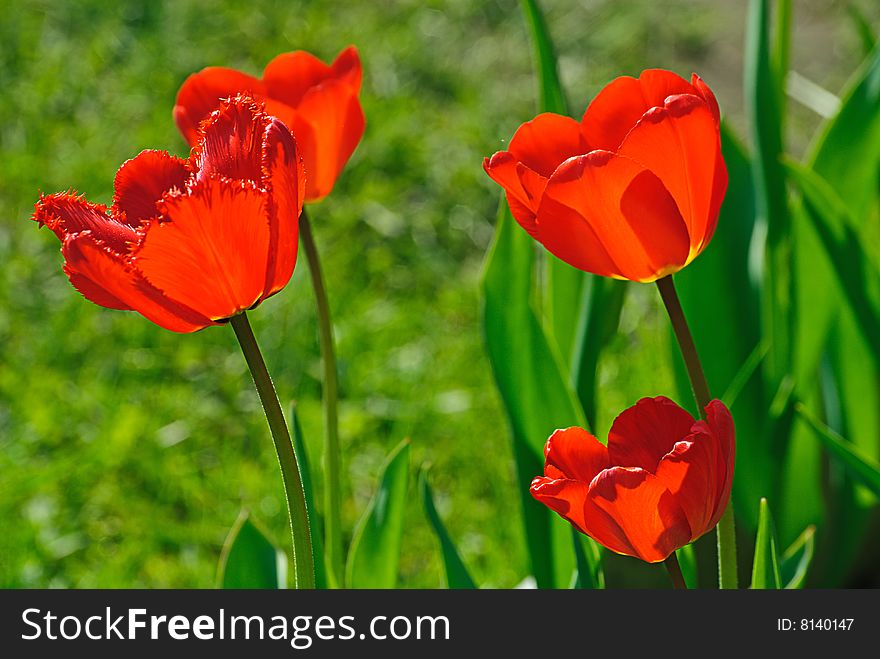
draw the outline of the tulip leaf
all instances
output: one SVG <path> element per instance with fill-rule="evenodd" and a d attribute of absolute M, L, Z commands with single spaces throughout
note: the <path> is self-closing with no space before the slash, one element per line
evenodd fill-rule
<path fill-rule="evenodd" d="M 601 557 L 602 549 L 595 541 L 571 527 L 571 531 L 577 568 L 573 582 L 572 589 L 605 589 L 605 580 Z"/>
<path fill-rule="evenodd" d="M 874 299 L 869 284 L 878 280 L 880 274 L 867 255 L 855 228 L 847 207 L 835 191 L 819 174 L 792 161 L 786 161 L 791 178 L 798 186 L 805 201 L 807 216 L 819 236 L 833 266 L 841 291 L 846 297 L 865 340 L 871 344 L 874 357 L 880 361 L 880 305 Z"/>
<path fill-rule="evenodd" d="M 218 567 L 217 586 L 224 589 L 286 589 L 287 571 L 287 557 L 281 550 L 277 549 L 262 530 L 249 518 L 249 512 L 242 510 L 232 527 L 224 543 Z"/>
<path fill-rule="evenodd" d="M 785 589 L 799 589 L 803 588 L 808 570 L 814 554 L 816 526 L 810 524 L 784 552 L 780 564 L 780 576 Z"/>
<path fill-rule="evenodd" d="M 535 63 L 538 76 L 539 98 L 539 112 L 551 112 L 564 115 L 568 113 L 567 104 L 563 88 L 560 81 L 554 46 L 545 22 L 543 14 L 536 0 L 521 0 L 521 7 L 527 22 L 532 41 Z"/>
<path fill-rule="evenodd" d="M 676 551 L 676 556 L 686 585 L 688 589 L 694 589 L 698 588 L 698 580 L 697 576 L 698 572 L 697 562 L 695 550 L 693 544 L 688 544 Z"/>
<path fill-rule="evenodd" d="M 403 519 L 406 507 L 409 471 L 410 441 L 405 439 L 389 454 L 380 476 L 377 490 L 368 505 L 355 530 L 349 551 L 347 566 L 347 585 L 352 588 L 390 589 L 396 587 L 403 532 Z"/>
<path fill-rule="evenodd" d="M 296 402 L 292 402 L 290 406 L 290 417 L 291 437 L 297 458 L 309 521 L 309 526 L 314 555 L 315 585 L 316 589 L 326 589 L 332 585 L 327 582 L 330 576 L 327 572 L 323 547 L 322 521 L 315 504 L 312 474 L 307 450 L 297 412 Z"/>
<path fill-rule="evenodd" d="M 423 505 L 428 519 L 440 544 L 448 589 L 474 589 L 476 586 L 459 554 L 458 550 L 449 535 L 435 507 L 432 493 L 428 478 L 428 469 L 424 467 L 420 470 L 419 479 L 419 487 Z"/>
<path fill-rule="evenodd" d="M 788 372 L 792 354 L 791 337 L 792 324 L 791 307 L 790 227 L 784 171 L 778 160 L 783 151 L 783 137 L 784 129 L 781 115 L 782 81 L 773 56 L 773 46 L 770 41 L 770 14 L 767 0 L 750 0 L 747 25 L 744 70 L 745 93 L 746 105 L 755 151 L 753 172 L 758 220 L 765 238 L 764 257 L 764 279 L 762 289 L 762 319 L 764 323 L 764 334 L 770 339 L 770 348 L 764 364 L 768 382 L 774 388 Z M 782 57 L 781 51 L 777 49 L 778 56 Z"/>
<path fill-rule="evenodd" d="M 596 384 L 598 365 L 602 350 L 617 333 L 628 283 L 608 278 L 589 275 L 585 279 L 580 307 L 581 311 L 575 343 L 575 352 L 572 357 L 573 371 L 572 376 L 585 416 L 595 429 L 597 425 L 596 394 Z"/>
<path fill-rule="evenodd" d="M 853 477 L 866 487 L 876 496 L 880 497 L 880 464 L 863 454 L 851 443 L 813 416 L 804 405 L 798 403 L 795 407 L 797 413 L 813 430 L 822 443 L 827 452 L 842 464 Z"/>
<path fill-rule="evenodd" d="M 514 222 L 502 198 L 496 225 L 496 235 L 485 265 L 482 284 L 483 298 L 483 320 L 487 352 L 510 425 L 519 491 L 532 573 L 539 587 L 567 588 L 575 566 L 568 524 L 530 496 L 527 488 L 533 478 L 543 473 L 543 446 L 556 428 L 586 425 L 583 413 L 561 365 L 553 344 L 547 338 L 530 301 L 534 262 L 533 239 Z"/>
<path fill-rule="evenodd" d="M 781 582 L 777 554 L 775 531 L 771 513 L 766 498 L 761 498 L 758 517 L 758 529 L 754 556 L 751 588 L 756 589 L 781 589 Z"/>
<path fill-rule="evenodd" d="M 847 10 L 852 23 L 861 43 L 863 55 L 866 56 L 873 50 L 877 43 L 877 36 L 870 22 L 863 12 L 855 2 L 851 1 L 847 3 Z"/>
<path fill-rule="evenodd" d="M 843 94 L 841 107 L 836 116 L 824 124 L 810 148 L 806 165 L 827 183 L 847 209 L 856 233 L 862 233 L 869 207 L 877 198 L 877 176 L 880 159 L 880 47 L 876 47 L 855 74 Z M 832 322 L 837 315 L 838 303 L 848 293 L 839 287 L 834 272 L 834 266 L 813 221 L 799 221 L 795 223 L 795 279 L 798 285 L 795 305 L 798 311 L 795 378 L 802 383 L 813 382 Z"/>

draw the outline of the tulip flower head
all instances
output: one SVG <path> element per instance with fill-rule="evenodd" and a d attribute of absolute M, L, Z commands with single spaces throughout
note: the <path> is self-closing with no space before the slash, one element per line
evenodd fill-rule
<path fill-rule="evenodd" d="M 362 77 L 362 69 L 356 47 L 350 46 L 339 54 L 330 66 L 305 51 L 280 54 L 267 65 L 260 79 L 233 69 L 218 67 L 209 67 L 188 77 L 178 92 L 173 114 L 177 126 L 190 145 L 196 145 L 199 123 L 218 106 L 222 99 L 242 92 L 265 104 L 266 112 L 280 119 L 294 135 L 303 158 L 307 179 L 305 198 L 307 202 L 320 200 L 331 191 L 337 178 L 360 141 L 365 129 L 365 118 L 358 98 Z"/>
<path fill-rule="evenodd" d="M 535 478 L 530 487 L 531 495 L 566 519 L 577 529 L 616 553 L 633 556 L 652 563 L 663 561 L 675 550 L 695 540 L 716 526 L 728 504 L 733 476 L 735 453 L 735 431 L 730 411 L 719 401 L 713 399 L 706 408 L 706 421 L 697 421 L 686 411 L 665 397 L 643 398 L 616 418 L 610 431 L 607 448 L 586 431 L 577 427 L 558 430 L 546 442 L 544 476 Z"/>
<path fill-rule="evenodd" d="M 727 185 L 727 171 L 721 154 L 719 108 L 713 93 L 696 74 L 690 82 L 666 70 L 646 70 L 637 78 L 621 77 L 608 84 L 590 104 L 580 121 L 548 112 L 520 126 L 506 150 L 484 159 L 484 169 L 505 191 L 512 214 L 518 223 L 554 255 L 576 268 L 600 275 L 649 283 L 684 268 L 710 243 Z"/>
<path fill-rule="evenodd" d="M 203 123 L 190 159 L 181 159 L 160 151 L 144 151 L 121 166 L 114 180 L 115 195 L 110 209 L 70 192 L 40 196 L 32 219 L 50 228 L 61 241 L 65 272 L 75 288 L 95 304 L 113 309 L 134 310 L 160 326 L 178 332 L 190 332 L 219 324 L 281 290 L 290 279 L 296 261 L 298 226 L 305 188 L 303 165 L 291 134 L 282 122 L 264 112 L 251 98 L 239 96 L 222 103 Z"/>

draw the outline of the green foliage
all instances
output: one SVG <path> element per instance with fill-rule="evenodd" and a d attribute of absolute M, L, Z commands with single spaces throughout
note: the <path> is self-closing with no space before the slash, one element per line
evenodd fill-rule
<path fill-rule="evenodd" d="M 782 587 L 778 564 L 776 535 L 771 513 L 766 499 L 761 497 L 758 516 L 758 526 L 753 565 L 751 587 L 755 589 L 778 589 Z"/>
<path fill-rule="evenodd" d="M 249 518 L 249 513 L 243 510 L 231 529 L 223 547 L 218 568 L 217 584 L 220 589 L 271 589 L 286 588 L 287 572 L 287 558 Z"/>
<path fill-rule="evenodd" d="M 446 577 L 446 586 L 451 589 L 474 589 L 476 586 L 460 556 L 459 552 L 449 535 L 435 507 L 433 496 L 428 479 L 428 469 L 423 467 L 420 471 L 419 478 L 419 487 L 425 512 L 437 537 L 440 545 Z"/>
<path fill-rule="evenodd" d="M 405 439 L 389 456 L 378 480 L 378 486 L 355 531 L 349 550 L 346 572 L 347 586 L 353 588 L 394 588 L 397 583 L 410 469 L 410 441 Z"/>

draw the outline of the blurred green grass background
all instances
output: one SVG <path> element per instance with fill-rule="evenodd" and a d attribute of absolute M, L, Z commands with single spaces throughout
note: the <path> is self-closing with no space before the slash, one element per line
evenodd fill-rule
<path fill-rule="evenodd" d="M 477 285 L 499 193 L 480 168 L 482 157 L 502 148 L 519 124 L 534 115 L 535 89 L 530 48 L 517 2 L 383 0 L 379 2 L 54 2 L 6 2 L 0 33 L 0 461 L 0 587 L 211 587 L 222 541 L 242 506 L 249 508 L 281 540 L 287 539 L 283 496 L 268 431 L 231 330 L 217 327 L 185 337 L 162 330 L 134 314 L 99 309 L 79 296 L 64 278 L 56 238 L 27 220 L 39 193 L 74 188 L 94 201 L 110 203 L 113 176 L 120 163 L 146 147 L 186 153 L 170 117 L 175 94 L 186 75 L 207 65 L 225 65 L 256 74 L 279 52 L 304 48 L 328 61 L 349 42 L 358 45 L 365 69 L 362 99 L 368 123 L 364 139 L 330 198 L 310 209 L 327 277 L 340 359 L 341 433 L 350 491 L 343 517 L 348 534 L 371 493 L 385 453 L 404 437 L 412 438 L 414 463 L 430 462 L 437 504 L 478 584 L 513 587 L 527 570 L 516 488 L 506 426 L 482 344 Z M 743 135 L 741 83 L 744 2 L 588 0 L 544 3 L 573 110 L 577 115 L 610 78 L 654 66 L 701 74 L 715 90 L 726 115 Z M 283 401 L 296 399 L 314 464 L 321 446 L 320 371 L 313 298 L 303 263 L 287 288 L 250 315 Z M 621 332 L 600 364 L 598 432 L 605 433 L 614 415 L 639 397 L 674 391 L 663 316 L 652 288 L 635 287 L 624 311 Z M 793 69 L 835 92 L 862 57 L 843 1 L 803 0 L 794 4 Z M 402 587 L 437 587 L 442 579 L 436 543 L 414 494 L 407 515 L 401 569 Z M 789 123 L 791 151 L 800 153 L 819 118 L 794 104 Z M 880 7 L 868 0 L 857 4 L 877 26 Z"/>

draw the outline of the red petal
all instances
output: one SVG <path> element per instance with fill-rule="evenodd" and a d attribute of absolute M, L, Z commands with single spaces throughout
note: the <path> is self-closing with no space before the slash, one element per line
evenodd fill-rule
<path fill-rule="evenodd" d="M 716 438 L 712 435 L 700 432 L 695 432 L 682 441 L 677 443 L 672 451 L 661 459 L 656 472 L 656 477 L 672 494 L 685 513 L 692 532 L 693 541 L 714 527 L 712 520 L 719 494 L 723 485 L 724 473 L 718 471 L 718 448 Z"/>
<path fill-rule="evenodd" d="M 521 125 L 511 139 L 508 151 L 513 155 L 515 159 L 545 179 L 549 179 L 558 166 L 571 157 L 584 154 L 591 150 L 583 137 L 580 124 L 572 118 L 551 113 L 544 113 Z"/>
<path fill-rule="evenodd" d="M 116 175 L 114 183 L 114 208 L 122 212 L 118 215 L 119 219 L 135 229 L 144 222 L 158 215 L 157 204 L 165 193 L 175 189 L 182 191 L 190 174 L 185 160 L 169 155 L 166 151 L 146 150 L 123 163 Z"/>
<path fill-rule="evenodd" d="M 532 480 L 530 491 L 532 496 L 571 523 L 581 532 L 591 537 L 604 546 L 620 554 L 636 555 L 636 551 L 632 546 L 621 528 L 615 520 L 589 499 L 589 487 L 587 483 L 565 479 L 555 479 L 544 477 L 539 477 Z"/>
<path fill-rule="evenodd" d="M 614 467 L 600 473 L 589 487 L 588 500 L 605 512 L 619 525 L 633 549 L 635 556 L 648 562 L 658 562 L 664 560 L 672 552 L 688 543 L 691 537 L 691 531 L 684 513 L 673 496 L 655 476 L 641 469 Z"/>
<path fill-rule="evenodd" d="M 356 92 L 346 83 L 339 80 L 329 80 L 307 91 L 302 97 L 289 126 L 297 141 L 297 146 L 301 151 L 305 168 L 307 201 L 317 201 L 330 193 L 338 176 L 361 139 L 365 128 L 365 120 Z"/>
<path fill-rule="evenodd" d="M 711 526 L 715 525 L 721 517 L 729 501 L 734 472 L 736 449 L 734 421 L 730 412 L 720 400 L 713 400 L 706 406 L 706 422 L 699 422 L 697 426 L 705 425 L 716 439 L 719 448 L 718 453 L 718 472 L 724 474 L 724 480 L 719 492 L 714 513 L 711 522 Z"/>
<path fill-rule="evenodd" d="M 623 467 L 638 467 L 654 474 L 662 457 L 671 451 L 677 443 L 689 435 L 695 422 L 691 415 L 668 398 L 660 396 L 653 398 L 642 398 L 633 406 L 625 410 L 615 419 L 609 432 L 608 449 L 611 464 Z"/>
<path fill-rule="evenodd" d="M 273 119 L 265 131 L 263 154 L 263 168 L 267 176 L 266 183 L 270 193 L 270 248 L 263 297 L 267 297 L 282 289 L 292 276 L 296 260 L 298 243 L 298 219 L 302 210 L 306 185 L 303 164 L 297 152 L 296 145 L 287 128 L 278 119 Z"/>
<path fill-rule="evenodd" d="M 350 88 L 355 95 L 359 91 L 361 79 L 361 66 L 357 50 L 351 45 L 338 55 L 332 66 L 326 64 L 308 52 L 302 51 L 281 54 L 272 60 L 265 68 L 262 79 L 265 85 L 267 95 L 280 102 L 292 107 L 297 107 L 308 91 L 324 82 L 335 80 L 343 83 Z"/>
<path fill-rule="evenodd" d="M 691 83 L 694 88 L 700 96 L 704 99 L 717 122 L 720 122 L 720 112 L 717 100 L 713 92 L 696 73 L 692 74 Z"/>
<path fill-rule="evenodd" d="M 539 240 L 554 254 L 574 267 L 601 275 L 640 281 L 653 281 L 680 268 L 687 258 L 689 245 L 686 227 L 673 200 L 660 181 L 650 172 L 634 161 L 606 151 L 594 151 L 587 155 L 569 159 L 552 176 L 544 192 L 537 216 Z"/>
<path fill-rule="evenodd" d="M 538 239 L 537 228 L 535 218 L 538 206 L 546 184 L 546 180 L 523 165 L 510 152 L 497 152 L 491 158 L 484 158 L 483 167 L 487 174 L 505 190 L 507 200 L 512 214 L 518 223 L 534 238 Z"/>
<path fill-rule="evenodd" d="M 223 179 L 207 179 L 192 186 L 190 194 L 169 196 L 163 204 L 163 215 L 169 222 L 151 222 L 146 229 L 143 240 L 135 252 L 135 263 L 148 281 L 167 295 L 215 321 L 227 318 L 251 307 L 261 299 L 266 280 L 269 234 L 266 194 L 243 182 Z"/>
<path fill-rule="evenodd" d="M 266 94 L 263 82 L 254 77 L 229 68 L 209 67 L 188 77 L 179 90 L 173 112 L 174 119 L 179 129 L 188 143 L 193 146 L 198 142 L 199 123 L 218 107 L 221 99 L 232 97 L 239 93 L 246 93 L 258 99 Z"/>
<path fill-rule="evenodd" d="M 212 324 L 210 320 L 188 308 L 169 299 L 149 284 L 117 254 L 93 239 L 89 233 L 82 233 L 65 239 L 62 251 L 66 261 L 64 269 L 74 287 L 88 299 L 101 306 L 123 310 L 134 309 L 153 322 L 169 330 L 179 332 L 191 332 Z"/>
<path fill-rule="evenodd" d="M 105 206 L 88 202 L 83 197 L 65 193 L 56 193 L 42 196 L 35 206 L 35 210 L 32 219 L 50 228 L 63 243 L 67 236 L 87 231 L 91 233 L 93 239 L 99 240 L 119 254 L 128 252 L 130 244 L 137 240 L 137 234 L 132 228 L 114 219 L 107 215 Z"/>
<path fill-rule="evenodd" d="M 687 81 L 671 72 L 658 69 L 644 71 L 638 79 L 626 76 L 617 78 L 606 86 L 589 105 L 582 118 L 583 131 L 587 140 L 593 149 L 616 151 L 626 136 L 649 108 L 663 105 L 667 96 L 675 94 L 692 94 L 696 91 Z"/>
<path fill-rule="evenodd" d="M 253 181 L 258 187 L 263 187 L 263 145 L 265 132 L 272 118 L 261 111 L 250 98 L 238 96 L 221 105 L 202 126 L 202 137 L 191 155 L 192 165 L 199 181 L 221 176 L 233 179 Z"/>
<path fill-rule="evenodd" d="M 551 435 L 545 446 L 545 475 L 549 475 L 546 470 L 546 465 L 557 467 L 566 478 L 580 481 L 589 484 L 598 473 L 609 466 L 608 451 L 592 434 L 579 427 L 570 428 L 557 430 Z"/>
<path fill-rule="evenodd" d="M 690 252 L 687 262 L 691 260 L 706 246 L 714 228 L 727 180 L 723 161 L 720 157 L 720 140 L 718 124 L 709 107 L 701 97 L 689 94 L 669 97 L 665 106 L 648 111 L 621 144 L 619 153 L 632 159 L 651 171 L 660 179 L 675 201 L 688 229 Z"/>

